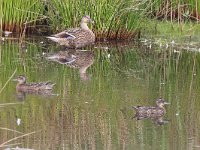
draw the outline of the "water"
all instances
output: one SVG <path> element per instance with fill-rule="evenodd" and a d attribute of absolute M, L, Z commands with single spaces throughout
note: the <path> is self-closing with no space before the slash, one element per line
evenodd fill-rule
<path fill-rule="evenodd" d="M 63 52 L 62 48 L 55 44 L 50 43 L 43 38 L 31 38 L 27 39 L 21 44 L 16 40 L 6 40 L 1 43 L 0 54 L 0 89 L 3 89 L 0 95 L 0 104 L 5 104 L 0 107 L 0 143 L 3 149 L 16 147 L 34 149 L 125 149 L 152 149 L 156 150 L 165 149 L 199 149 L 200 121 L 199 115 L 200 105 L 200 96 L 199 92 L 200 84 L 200 55 L 198 51 L 198 45 L 190 47 L 170 44 L 167 47 L 159 44 L 155 45 L 147 42 L 111 43 L 98 43 L 87 51 L 71 51 Z M 156 120 L 147 119 L 138 121 L 133 117 L 135 113 L 131 106 L 140 105 L 155 105 L 155 100 L 160 97 L 165 99 L 172 104 L 166 107 L 166 113 L 160 120 Z M 16 76 L 21 74 L 26 75 L 28 82 L 51 81 L 56 83 L 53 93 L 20 93 L 15 90 L 16 83 L 9 79 L 12 75 Z M 47 59 L 47 57 L 51 58 L 66 53 L 71 57 L 69 61 L 73 62 L 75 58 L 79 57 L 79 62 L 74 62 L 74 66 L 67 64 L 64 60 Z M 159 126 L 159 121 L 163 122 L 163 119 L 166 122 Z M 186 50 L 192 48 L 196 50 Z"/>

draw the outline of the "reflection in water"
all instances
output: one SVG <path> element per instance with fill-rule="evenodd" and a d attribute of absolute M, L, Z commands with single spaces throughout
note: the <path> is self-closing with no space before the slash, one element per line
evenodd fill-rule
<path fill-rule="evenodd" d="M 68 65 L 76 64 L 79 69 L 82 68 L 75 63 L 77 58 L 84 56 L 92 59 L 86 66 L 93 65 L 90 74 L 94 77 L 88 82 L 80 82 L 79 77 L 73 69 L 54 63 L 50 63 L 45 59 L 35 56 L 40 56 L 45 52 L 54 51 L 56 48 L 51 44 L 53 50 L 42 48 L 38 41 L 26 42 L 26 50 L 22 55 L 18 55 L 23 51 L 19 49 L 18 43 L 6 41 L 0 46 L 1 50 L 0 79 L 0 87 L 1 89 L 16 68 L 17 68 L 17 74 L 26 74 L 33 81 L 39 78 L 44 81 L 48 80 L 52 80 L 56 82 L 55 90 L 61 94 L 50 99 L 42 96 L 27 95 L 36 93 L 19 93 L 19 98 L 26 94 L 26 100 L 23 104 L 8 106 L 0 109 L 0 145 L 5 142 L 15 138 L 14 140 L 5 145 L 14 144 L 10 148 L 18 146 L 33 149 L 121 149 L 151 149 L 158 150 L 163 149 L 167 150 L 192 149 L 199 147 L 200 131 L 200 121 L 199 117 L 200 103 L 199 99 L 200 79 L 200 54 L 182 50 L 181 47 L 177 48 L 180 53 L 174 53 L 173 47 L 164 50 L 158 49 L 153 45 L 150 50 L 145 46 L 123 44 L 118 43 L 118 46 L 106 44 L 98 46 L 90 56 L 86 55 L 87 52 L 74 51 L 62 52 L 57 53 L 68 53 L 63 57 L 55 57 L 54 61 Z M 139 104 L 147 105 L 156 103 L 153 99 L 156 97 L 166 97 L 171 104 L 166 110 L 166 114 L 160 117 L 149 118 L 151 121 L 142 121 L 133 121 L 131 118 L 133 113 L 130 107 Z M 0 95 L 0 104 L 15 102 L 15 84 L 9 82 Z M 168 123 L 163 118 L 170 118 L 170 123 L 160 127 L 151 123 L 152 121 L 157 124 L 163 124 Z M 22 133 L 27 134 L 34 132 L 33 134 L 18 138 Z M 21 124 L 16 124 L 17 118 L 21 118 Z M 92 64 L 95 58 L 97 63 Z M 86 73 L 86 69 L 81 69 L 85 71 L 79 71 Z M 23 58 L 23 66 L 20 60 Z M 81 52 L 83 55 L 76 55 Z M 139 117 L 135 119 L 141 119 L 141 115 Z"/>
<path fill-rule="evenodd" d="M 36 95 L 48 98 L 51 96 L 54 96 L 58 94 L 53 93 L 52 90 L 48 90 L 38 91 L 31 91 L 29 90 L 23 91 L 16 89 L 16 95 L 18 100 L 21 101 L 25 100 L 26 98 L 27 93 L 29 95 Z"/>
<path fill-rule="evenodd" d="M 132 118 L 136 118 L 137 121 L 142 120 L 146 120 L 144 119 L 150 120 L 154 121 L 152 122 L 155 123 L 157 125 L 163 125 L 170 122 L 168 121 L 170 120 L 164 120 L 164 116 L 156 117 L 148 117 L 138 116 L 136 113 L 135 116 Z"/>
<path fill-rule="evenodd" d="M 72 68 L 79 68 L 79 71 L 80 77 L 82 80 L 86 80 L 90 79 L 89 75 L 87 75 L 86 70 L 93 64 L 94 60 L 94 53 L 90 51 L 80 50 L 68 50 L 66 51 L 60 51 L 47 57 L 47 59 L 58 62 L 58 63 L 67 65 L 68 66 Z"/>

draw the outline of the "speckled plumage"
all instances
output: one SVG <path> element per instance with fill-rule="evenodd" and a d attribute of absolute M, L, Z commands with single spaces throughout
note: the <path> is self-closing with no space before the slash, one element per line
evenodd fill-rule
<path fill-rule="evenodd" d="M 52 90 L 52 89 L 55 84 L 56 83 L 46 82 L 30 83 L 26 83 L 26 77 L 22 75 L 18 76 L 15 80 L 14 78 L 14 81 L 18 81 L 18 83 L 16 87 L 17 90 L 20 91 L 37 91 L 48 90 Z"/>
<path fill-rule="evenodd" d="M 133 108 L 134 108 L 136 112 L 135 116 L 138 118 L 147 118 L 156 117 L 160 117 L 164 115 L 166 111 L 165 110 L 164 105 L 166 104 L 170 104 L 164 101 L 166 100 L 164 100 L 160 98 L 160 100 L 159 98 L 156 102 L 157 106 L 153 107 L 154 106 L 133 106 Z"/>
<path fill-rule="evenodd" d="M 46 38 L 48 38 L 55 42 L 60 43 L 58 44 L 63 45 L 67 47 L 68 48 L 80 48 L 93 44 L 95 41 L 95 34 L 88 28 L 87 24 L 92 21 L 89 16 L 84 16 L 81 21 L 80 28 L 74 28 L 68 29 L 57 34 L 53 35 L 49 37 Z"/>

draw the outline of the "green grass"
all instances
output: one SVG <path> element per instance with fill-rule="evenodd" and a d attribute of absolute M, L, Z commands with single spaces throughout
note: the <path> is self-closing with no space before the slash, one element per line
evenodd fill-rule
<path fill-rule="evenodd" d="M 3 16 L 1 25 L 4 31 L 5 30 L 20 32 L 23 31 L 24 27 L 25 27 L 25 23 L 27 23 L 27 25 L 35 26 L 36 21 L 41 19 L 45 16 L 42 15 L 43 9 L 42 1 L 40 0 L 8 0 L 4 1 L 4 0 L 2 2 L 2 16 Z"/>
<path fill-rule="evenodd" d="M 62 30 L 66 28 L 79 26 L 79 22 L 84 15 L 90 15 L 95 22 L 95 26 L 94 24 L 93 29 L 94 30 L 98 39 L 126 39 L 133 36 L 135 32 L 134 31 L 139 27 L 139 23 L 141 18 L 141 12 L 144 10 L 139 10 L 142 3 L 135 2 L 131 1 L 107 0 L 100 0 L 92 1 L 94 0 L 82 1 L 65 0 L 61 1 L 53 0 L 48 5 L 48 9 L 49 23 L 51 26 L 52 30 Z"/>
<path fill-rule="evenodd" d="M 44 25 L 43 19 L 46 19 L 45 25 L 50 26 L 51 31 L 56 32 L 63 30 L 66 28 L 79 26 L 81 18 L 85 15 L 90 15 L 95 23 L 92 27 L 96 34 L 98 39 L 125 39 L 133 37 L 135 35 L 135 31 L 139 28 L 139 21 L 140 23 L 142 9 L 140 10 L 141 3 L 128 0 L 129 1 L 111 0 L 99 0 L 95 1 L 91 0 L 86 1 L 60 0 L 53 0 L 45 2 L 41 0 L 8 0 L 3 2 L 2 9 L 3 14 L 3 18 L 1 24 L 3 30 L 6 30 L 20 32 L 24 29 L 26 22 L 26 27 L 34 29 L 36 25 L 40 24 Z"/>
<path fill-rule="evenodd" d="M 161 19 L 175 21 L 179 22 L 192 21 L 190 20 L 199 22 L 200 16 L 199 18 L 200 12 L 200 2 L 199 4 L 198 0 L 165 0 L 167 1 L 159 0 L 151 0 L 149 5 L 146 6 L 150 15 L 158 19 Z"/>
<path fill-rule="evenodd" d="M 180 24 L 187 22 L 198 22 L 200 17 L 198 16 L 200 13 L 200 3 L 196 0 L 187 0 L 189 1 L 181 0 L 166 1 L 158 0 L 143 1 L 123 0 L 89 0 L 85 1 L 63 0 L 53 0 L 49 1 L 37 0 L 0 0 L 1 3 L 0 16 L 3 16 L 0 21 L 0 26 L 2 30 L 16 31 L 18 33 L 22 32 L 25 29 L 30 29 L 25 31 L 37 31 L 34 29 L 38 29 L 39 33 L 43 31 L 44 28 L 47 32 L 51 32 L 55 33 L 63 30 L 67 28 L 75 27 L 79 26 L 81 18 L 85 15 L 89 15 L 94 20 L 95 24 L 90 26 L 95 33 L 98 40 L 104 40 L 129 39 L 135 37 L 136 33 L 142 28 L 145 23 L 147 25 L 146 18 L 150 17 L 154 19 L 158 19 L 171 21 L 172 23 L 177 22 Z"/>

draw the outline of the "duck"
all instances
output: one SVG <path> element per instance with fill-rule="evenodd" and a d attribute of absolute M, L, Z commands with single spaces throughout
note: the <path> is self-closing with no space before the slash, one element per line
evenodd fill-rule
<path fill-rule="evenodd" d="M 87 24 L 89 23 L 93 23 L 93 22 L 90 17 L 91 16 L 85 15 L 87 16 L 83 16 L 81 20 L 80 27 L 78 28 L 71 28 L 63 31 L 59 33 L 55 34 L 51 36 L 48 36 L 47 38 L 64 46 L 68 48 L 75 49 L 82 48 L 89 45 L 93 44 L 95 41 L 95 35 L 91 29 L 90 30 Z"/>
<path fill-rule="evenodd" d="M 90 78 L 87 74 L 87 70 L 94 62 L 94 53 L 92 51 L 82 50 L 70 50 L 72 51 L 67 50 L 65 51 L 59 51 L 53 54 L 49 54 L 46 58 L 48 60 L 60 63 L 61 64 L 63 64 L 71 68 L 75 68 L 79 69 L 80 78 L 85 81 L 90 79 Z"/>
<path fill-rule="evenodd" d="M 156 100 L 156 105 L 158 106 L 133 106 L 133 107 L 135 110 L 136 111 L 135 118 L 139 119 L 146 118 L 154 118 L 163 116 L 166 112 L 165 107 L 164 109 L 164 105 L 169 104 L 171 103 L 166 102 L 164 99 L 160 98 Z"/>
<path fill-rule="evenodd" d="M 18 81 L 18 85 L 17 83 L 16 88 L 17 91 L 30 92 L 39 92 L 47 90 L 52 90 L 52 89 L 55 84 L 55 83 L 48 82 L 44 82 L 30 83 L 26 83 L 26 77 L 24 75 L 20 75 L 16 78 L 12 80 L 14 81 Z"/>

